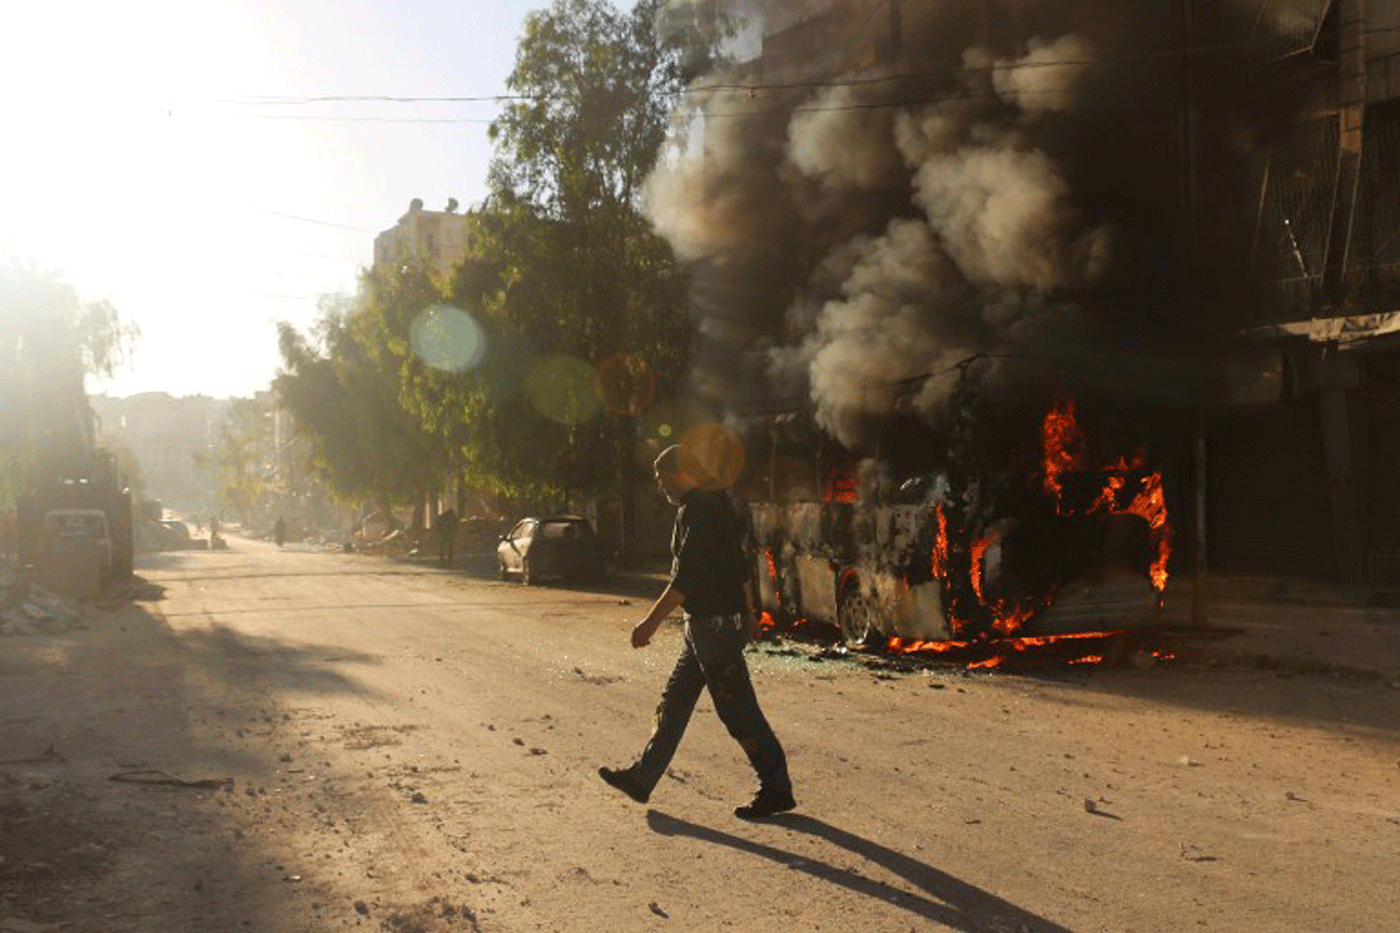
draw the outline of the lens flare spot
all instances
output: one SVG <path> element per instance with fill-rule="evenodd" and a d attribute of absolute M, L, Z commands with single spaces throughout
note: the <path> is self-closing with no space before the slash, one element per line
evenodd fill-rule
<path fill-rule="evenodd" d="M 672 443 L 677 435 L 681 435 L 693 425 L 713 419 L 713 414 L 694 403 L 683 400 L 669 399 L 655 403 L 639 414 L 639 435 L 643 441 Z"/>
<path fill-rule="evenodd" d="M 601 406 L 595 392 L 595 373 L 593 367 L 583 360 L 563 355 L 554 355 L 541 360 L 531 371 L 527 379 L 527 390 L 533 406 L 546 418 L 566 426 L 578 425 L 596 416 Z"/>
<path fill-rule="evenodd" d="M 746 454 L 742 441 L 736 432 L 722 424 L 711 421 L 693 425 L 684 432 L 679 441 L 684 447 L 692 451 L 709 475 L 705 485 L 714 488 L 727 488 L 733 486 L 742 473 L 746 459 Z"/>
<path fill-rule="evenodd" d="M 443 371 L 458 373 L 472 369 L 480 364 L 485 352 L 485 335 L 480 325 L 465 311 L 451 306 L 437 305 L 426 309 L 418 314 L 411 324 L 409 334 L 412 351 L 425 365 Z"/>
<path fill-rule="evenodd" d="M 654 371 L 648 361 L 640 355 L 631 353 L 619 353 L 605 360 L 598 368 L 596 390 L 601 401 L 606 408 L 615 414 L 632 416 L 639 414 L 651 404 L 655 393 L 656 379 Z"/>

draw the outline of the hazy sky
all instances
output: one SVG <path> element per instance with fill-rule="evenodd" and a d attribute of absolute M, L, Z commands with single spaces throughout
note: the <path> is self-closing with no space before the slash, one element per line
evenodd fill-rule
<path fill-rule="evenodd" d="M 274 323 L 284 319 L 302 328 L 314 321 L 319 294 L 353 291 L 357 270 L 370 262 L 374 233 L 393 225 L 415 196 L 436 210 L 454 196 L 466 207 L 481 200 L 489 151 L 485 132 L 498 107 L 483 103 L 311 102 L 317 96 L 487 96 L 502 93 L 526 15 L 546 0 L 50 0 L 5 5 L 0 60 L 0 261 L 10 257 L 63 273 L 85 299 L 108 299 L 143 332 L 130 362 L 113 380 L 90 381 L 90 391 L 119 395 L 156 390 L 177 394 L 248 395 L 267 386 L 279 363 Z"/>

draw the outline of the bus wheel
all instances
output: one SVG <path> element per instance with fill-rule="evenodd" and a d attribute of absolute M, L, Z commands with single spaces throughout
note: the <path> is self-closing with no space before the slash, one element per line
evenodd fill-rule
<path fill-rule="evenodd" d="M 879 632 L 872 601 L 862 593 L 858 580 L 851 579 L 842 589 L 838 606 L 838 617 L 844 641 L 848 646 L 860 648 L 868 646 Z"/>

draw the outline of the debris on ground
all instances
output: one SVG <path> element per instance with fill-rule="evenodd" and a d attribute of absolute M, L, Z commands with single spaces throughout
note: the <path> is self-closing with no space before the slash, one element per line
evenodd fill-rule
<path fill-rule="evenodd" d="M 141 769 L 116 773 L 109 777 L 109 781 L 130 783 L 156 785 L 195 789 L 219 789 L 231 786 L 233 782 L 231 778 L 217 778 L 190 780 L 173 777 L 162 771 L 151 769 Z"/>
<path fill-rule="evenodd" d="M 52 762 L 64 763 L 66 760 L 63 756 L 56 752 L 55 747 L 51 744 L 43 753 L 35 757 L 9 759 L 5 760 L 0 760 L 0 765 L 32 764 Z"/>
<path fill-rule="evenodd" d="M 378 538 L 366 539 L 358 539 L 354 542 L 355 550 L 359 553 L 376 556 L 404 557 L 417 550 L 421 544 L 412 535 L 403 529 L 395 529 Z"/>
<path fill-rule="evenodd" d="M 58 929 L 58 925 L 36 923 L 16 918 L 0 919 L 0 933 L 49 933 Z"/>
<path fill-rule="evenodd" d="M 53 635 L 86 629 L 81 609 L 75 601 L 49 592 L 27 581 L 23 575 L 9 568 L 0 568 L 0 635 Z"/>

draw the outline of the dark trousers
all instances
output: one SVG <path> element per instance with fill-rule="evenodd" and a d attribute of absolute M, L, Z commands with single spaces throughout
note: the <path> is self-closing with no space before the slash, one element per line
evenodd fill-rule
<path fill-rule="evenodd" d="M 762 788 L 776 792 L 791 791 L 785 754 L 758 704 L 743 654 L 746 637 L 742 615 L 688 616 L 684 628 L 684 645 L 658 705 L 654 732 L 638 762 L 631 769 L 643 788 L 649 792 L 662 777 L 678 746 L 703 688 L 708 688 L 718 716 L 743 749 L 758 776 Z"/>

